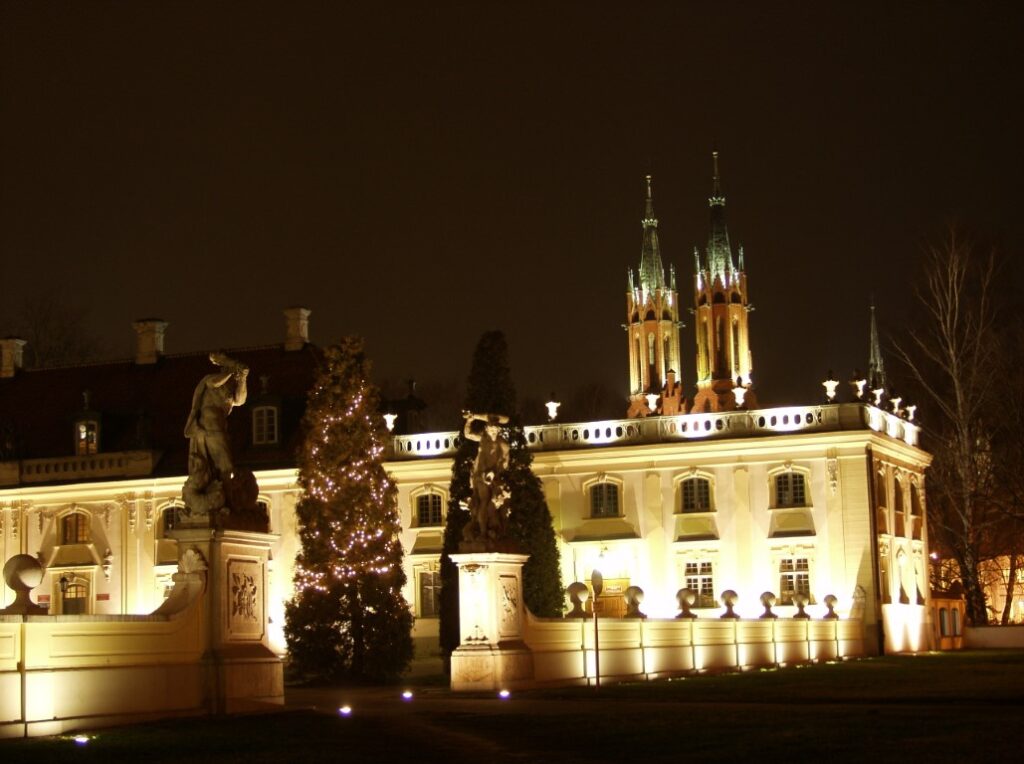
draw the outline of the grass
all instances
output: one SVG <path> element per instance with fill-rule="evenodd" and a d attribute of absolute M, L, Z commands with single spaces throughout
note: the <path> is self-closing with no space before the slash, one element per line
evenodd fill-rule
<path fill-rule="evenodd" d="M 1015 731 L 1024 710 L 1024 652 L 994 651 L 885 658 L 736 674 L 692 677 L 670 681 L 519 692 L 506 702 L 489 695 L 454 695 L 443 688 L 424 686 L 411 704 L 397 701 L 397 691 L 371 692 L 339 689 L 295 690 L 290 700 L 332 711 L 340 699 L 356 692 L 353 717 L 297 710 L 271 716 L 177 720 L 100 731 L 83 747 L 64 737 L 0 742 L 0 756 L 22 762 L 53 761 L 103 762 L 131 757 L 148 762 L 265 762 L 340 759 L 351 761 L 485 762 L 681 761 L 732 761 L 755 756 L 761 760 L 893 761 L 927 757 L 930 762 L 985 758 L 991 761 L 1015 761 L 1021 757 Z"/>

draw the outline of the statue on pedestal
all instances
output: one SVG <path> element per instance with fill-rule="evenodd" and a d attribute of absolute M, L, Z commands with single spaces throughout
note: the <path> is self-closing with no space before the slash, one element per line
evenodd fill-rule
<path fill-rule="evenodd" d="M 208 517 L 210 526 L 252 530 L 266 530 L 268 525 L 266 514 L 257 504 L 258 488 L 252 471 L 235 469 L 228 436 L 228 416 L 233 408 L 246 403 L 248 367 L 220 353 L 210 353 L 210 361 L 221 369 L 202 378 L 194 391 L 191 409 L 183 433 L 189 438 L 188 477 L 182 491 L 186 507 L 184 515 L 202 521 Z"/>
<path fill-rule="evenodd" d="M 464 412 L 465 423 L 463 433 L 466 438 L 480 443 L 471 473 L 470 521 L 464 529 L 460 551 L 498 551 L 500 546 L 507 546 L 506 529 L 511 489 L 507 478 L 510 450 L 508 440 L 501 427 L 510 421 L 506 415 Z"/>

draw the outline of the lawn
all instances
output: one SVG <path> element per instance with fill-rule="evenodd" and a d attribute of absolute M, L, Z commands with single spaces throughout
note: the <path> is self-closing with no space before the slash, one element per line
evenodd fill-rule
<path fill-rule="evenodd" d="M 765 671 L 589 688 L 554 689 L 515 693 L 505 702 L 491 695 L 455 695 L 440 687 L 420 687 L 411 703 L 401 701 L 398 688 L 372 689 L 325 688 L 292 690 L 289 695 L 290 711 L 270 716 L 178 720 L 98 731 L 84 746 L 66 737 L 0 742 L 0 752 L 9 760 L 103 762 L 130 758 L 148 762 L 260 762 L 328 760 L 358 761 L 529 762 L 659 761 L 732 761 L 754 757 L 764 761 L 893 761 L 927 757 L 928 761 L 978 760 L 1019 761 L 1021 744 L 1013 735 L 1024 714 L 1024 653 L 1013 651 L 893 657 Z M 335 709 L 346 701 L 354 708 L 351 717 L 340 717 Z"/>

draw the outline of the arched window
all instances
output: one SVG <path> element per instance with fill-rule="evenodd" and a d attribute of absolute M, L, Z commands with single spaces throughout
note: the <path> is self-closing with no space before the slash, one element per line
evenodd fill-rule
<path fill-rule="evenodd" d="M 951 609 L 952 619 L 952 630 L 953 636 L 961 636 L 961 632 L 960 613 L 959 609 L 955 607 Z"/>
<path fill-rule="evenodd" d="M 183 508 L 173 505 L 163 509 L 161 513 L 161 536 L 167 538 L 169 532 L 176 528 L 179 521 L 179 511 Z"/>
<path fill-rule="evenodd" d="M 432 493 L 423 493 L 416 497 L 416 526 L 420 527 L 441 526 L 443 519 L 443 499 L 440 493 L 430 492 Z"/>
<path fill-rule="evenodd" d="M 776 475 L 774 479 L 774 489 L 775 507 L 779 508 L 794 507 L 802 507 L 806 506 L 805 478 L 803 474 L 798 472 L 783 472 Z"/>
<path fill-rule="evenodd" d="M 685 479 L 681 484 L 681 511 L 685 513 L 694 512 L 711 512 L 711 485 L 709 479 L 698 477 Z"/>
<path fill-rule="evenodd" d="M 732 331 L 733 353 L 732 361 L 733 369 L 739 371 L 740 361 L 739 329 L 738 320 L 734 319 L 732 325 Z"/>
<path fill-rule="evenodd" d="M 875 483 L 876 505 L 879 507 L 888 507 L 889 502 L 887 496 L 885 476 L 882 472 L 877 472 L 875 476 Z"/>
<path fill-rule="evenodd" d="M 912 483 L 910 492 L 911 498 L 911 514 L 916 517 L 921 516 L 922 511 L 918 486 Z"/>
<path fill-rule="evenodd" d="M 897 479 L 894 485 L 894 509 L 896 512 L 901 513 L 905 511 L 903 496 L 903 489 L 901 480 Z"/>
<path fill-rule="evenodd" d="M 619 488 L 616 483 L 595 483 L 590 489 L 591 518 L 616 517 L 620 516 L 619 499 Z"/>
<path fill-rule="evenodd" d="M 652 333 L 648 333 L 647 337 L 648 339 L 648 365 L 655 365 L 655 335 Z"/>
<path fill-rule="evenodd" d="M 940 635 L 944 637 L 949 635 L 948 612 L 946 608 L 940 608 L 939 613 Z"/>
<path fill-rule="evenodd" d="M 75 544 L 88 543 L 90 539 L 90 518 L 85 512 L 73 512 L 61 518 L 61 524 L 60 543 L 65 545 L 70 544 Z"/>

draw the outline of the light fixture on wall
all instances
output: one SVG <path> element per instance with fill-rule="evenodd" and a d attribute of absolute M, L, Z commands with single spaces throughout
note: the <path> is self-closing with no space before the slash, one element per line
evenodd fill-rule
<path fill-rule="evenodd" d="M 59 580 L 60 590 L 63 596 L 67 593 L 69 585 L 69 579 L 63 574 Z"/>

